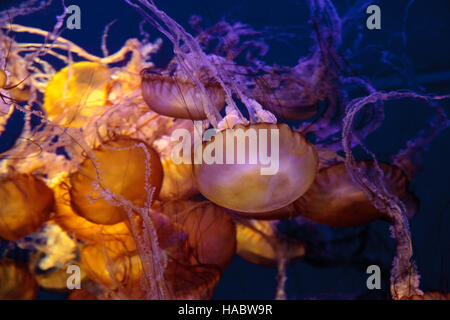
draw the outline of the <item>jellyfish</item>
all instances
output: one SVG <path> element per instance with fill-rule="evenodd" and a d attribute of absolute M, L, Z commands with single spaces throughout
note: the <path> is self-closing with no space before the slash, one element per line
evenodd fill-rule
<path fill-rule="evenodd" d="M 13 173 L 0 179 L 0 197 L 2 205 L 0 209 L 0 237 L 7 240 L 14 241 L 21 239 L 27 235 L 36 231 L 49 219 L 54 207 L 54 198 L 53 191 L 40 179 L 29 174 Z"/>
<path fill-rule="evenodd" d="M 164 276 L 168 292 L 171 298 L 178 299 L 194 298 L 198 299 L 210 296 L 219 278 L 220 272 L 217 267 L 200 264 L 191 258 L 194 253 L 191 246 L 187 242 L 188 235 L 178 222 L 173 222 L 167 217 L 154 212 L 149 215 L 154 222 L 160 247 L 166 252 Z M 135 242 L 127 243 L 117 240 L 109 240 L 101 243 L 91 244 L 82 248 L 81 253 L 82 266 L 86 271 L 88 277 L 98 283 L 106 289 L 106 294 L 125 299 L 141 299 L 147 296 L 146 288 L 141 283 L 145 271 L 140 256 L 137 252 Z"/>
<path fill-rule="evenodd" d="M 64 68 L 54 75 L 48 83 L 44 93 L 44 103 L 43 107 L 47 114 L 50 120 L 65 126 L 79 126 L 94 114 L 98 114 L 101 109 L 99 106 L 105 106 L 108 98 L 108 84 L 112 73 L 107 66 L 97 62 L 78 62 L 70 65 Z"/>
<path fill-rule="evenodd" d="M 80 240 L 86 243 L 99 243 L 106 240 L 107 241 L 111 239 L 125 241 L 130 241 L 129 238 L 130 230 L 126 223 L 123 221 L 110 225 L 96 224 L 75 213 L 72 208 L 70 202 L 70 196 L 69 192 L 70 188 L 70 181 L 65 181 L 52 189 L 55 191 L 55 212 L 52 218 L 53 221 L 70 235 L 76 239 Z"/>
<path fill-rule="evenodd" d="M 378 219 L 390 219 L 385 213 L 375 208 L 367 196 L 353 181 L 348 174 L 344 164 L 340 163 L 321 170 L 312 186 L 304 195 L 295 201 L 296 210 L 303 216 L 322 224 L 345 227 L 349 227 L 363 225 Z M 403 172 L 397 167 L 383 163 L 379 163 L 380 167 L 383 171 L 383 175 L 390 193 L 397 195 L 400 199 L 404 199 L 408 218 L 412 218 L 417 209 L 417 203 L 413 195 L 407 191 L 407 179 Z M 370 177 L 373 174 L 374 166 L 373 162 L 366 162 L 360 164 L 360 167 L 364 169 L 366 176 Z"/>
<path fill-rule="evenodd" d="M 206 91 L 207 97 L 205 97 L 188 78 L 184 79 L 179 76 L 159 73 L 151 69 L 145 69 L 142 73 L 142 91 L 143 97 L 150 109 L 162 115 L 171 117 L 198 120 L 206 119 L 206 104 L 211 103 L 213 107 L 219 111 L 225 106 L 224 94 L 221 87 L 217 83 L 209 81 L 205 78 L 204 83 Z"/>
<path fill-rule="evenodd" d="M 111 197 L 122 197 L 136 206 L 143 207 L 147 200 L 148 192 L 146 185 L 154 187 L 153 197 L 157 198 L 162 182 L 162 166 L 157 153 L 143 142 L 124 137 L 120 137 L 114 140 L 106 142 L 100 147 L 93 151 L 98 158 L 98 167 L 94 166 L 92 159 L 86 159 L 80 167 L 79 171 L 72 175 L 70 180 L 71 184 L 70 194 L 71 198 L 71 204 L 75 212 L 92 222 L 100 224 L 115 224 L 123 220 L 125 216 L 124 212 L 115 206 L 110 204 L 107 199 L 99 199 L 99 189 L 105 189 L 112 193 Z M 145 172 L 148 168 L 151 170 L 146 182 Z M 95 185 L 99 172 L 101 180 Z M 151 162 L 146 162 L 147 156 Z"/>
<path fill-rule="evenodd" d="M 277 210 L 290 204 L 307 191 L 313 182 L 317 171 L 318 159 L 314 146 L 308 143 L 302 135 L 293 131 L 285 124 L 278 125 L 272 124 L 255 124 L 248 126 L 236 126 L 231 130 L 225 130 L 218 133 L 214 139 L 224 141 L 223 151 L 216 163 L 210 164 L 206 163 L 194 164 L 194 175 L 199 191 L 211 201 L 226 208 L 241 212 L 259 213 Z M 276 166 L 275 170 L 266 174 L 261 170 L 270 171 L 270 168 L 264 168 L 263 158 L 255 159 L 251 164 L 251 157 L 258 155 L 251 149 L 258 142 L 261 154 L 261 145 L 268 142 L 267 131 L 271 131 L 272 139 L 269 145 L 264 146 L 273 154 L 277 154 L 279 158 L 275 160 Z M 243 149 L 240 145 L 235 146 L 234 131 L 239 140 L 239 129 L 242 136 L 253 135 Z M 239 163 L 238 155 L 244 149 L 246 153 L 244 157 L 248 157 L 248 163 Z M 278 134 L 279 141 L 273 139 L 274 131 Z M 228 164 L 230 155 L 234 164 Z M 207 148 L 210 143 L 205 142 L 203 148 Z M 221 150 L 216 150 L 216 159 Z M 265 131 L 266 135 L 260 133 Z"/>
<path fill-rule="evenodd" d="M 234 224 L 230 216 L 225 209 L 218 206 L 212 203 L 193 201 L 170 201 L 162 204 L 161 212 L 171 220 L 182 226 L 184 230 L 189 234 L 188 241 L 190 246 L 196 249 L 196 260 L 201 264 L 218 266 L 223 271 L 229 265 L 236 251 L 236 233 Z"/>

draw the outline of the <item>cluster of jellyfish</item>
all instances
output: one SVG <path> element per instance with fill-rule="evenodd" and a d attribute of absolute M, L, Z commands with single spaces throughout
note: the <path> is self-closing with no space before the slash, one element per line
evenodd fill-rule
<path fill-rule="evenodd" d="M 391 299 L 449 299 L 448 293 L 421 292 L 419 271 L 415 265 L 409 223 L 417 209 L 417 200 L 408 188 L 424 149 L 449 123 L 440 101 L 449 97 L 423 95 L 409 91 L 380 92 L 367 81 L 351 75 L 343 57 L 339 53 L 343 20 L 329 0 L 309 0 L 314 46 L 294 67 L 267 64 L 261 60 L 268 48 L 263 39 L 242 40 L 257 34 L 247 25 L 222 22 L 208 29 L 198 29 L 198 35 L 191 35 L 150 0 L 126 1 L 173 43 L 173 58 L 167 66 L 157 68 L 149 58 L 158 51 L 161 41 L 129 39 L 118 52 L 110 55 L 103 44 L 104 57 L 95 56 L 58 34 L 67 12 L 62 13 L 54 30 L 46 31 L 11 23 L 15 17 L 35 12 L 49 3 L 30 0 L 1 14 L 0 133 L 7 134 L 16 113 L 24 114 L 24 125 L 18 138 L 0 156 L 0 236 L 3 250 L 0 262 L 0 299 L 34 299 L 39 288 L 64 291 L 67 285 L 67 265 L 80 265 L 82 289 L 71 292 L 68 299 L 210 299 L 224 271 L 236 253 L 250 262 L 278 268 L 276 299 L 286 299 L 286 266 L 291 262 L 303 258 L 309 249 L 304 242 L 281 233 L 278 227 L 282 221 L 300 227 L 327 225 L 345 228 L 364 225 L 376 220 L 388 220 L 396 246 L 396 255 L 392 263 L 390 285 Z M 275 175 L 260 175 L 260 165 L 174 163 L 170 153 L 177 142 L 170 138 L 175 129 L 195 130 L 193 120 L 202 121 L 203 128 L 216 128 L 216 137 L 235 127 L 244 130 L 279 129 L 280 170 Z M 384 118 L 384 100 L 411 98 L 420 99 L 435 112 L 430 126 L 411 139 L 390 163 L 380 162 L 364 145 L 364 138 L 379 128 Z M 13 36 L 24 33 L 42 38 L 39 43 L 18 43 Z M 352 150 L 361 146 L 372 159 L 357 161 Z M 8 255 L 18 249 L 26 250 L 26 257 L 14 260 Z M 368 93 L 350 100 L 350 90 L 357 87 Z M 56 71 L 54 60 L 65 67 Z M 305 137 L 314 135 L 314 143 Z"/>

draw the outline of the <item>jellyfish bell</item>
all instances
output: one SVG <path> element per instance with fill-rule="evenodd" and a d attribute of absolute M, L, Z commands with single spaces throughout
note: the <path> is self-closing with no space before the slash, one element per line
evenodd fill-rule
<path fill-rule="evenodd" d="M 58 225 L 71 236 L 86 243 L 99 243 L 106 240 L 119 240 L 127 242 L 133 241 L 128 227 L 126 223 L 122 221 L 115 224 L 109 225 L 96 224 L 75 213 L 72 208 L 70 202 L 70 197 L 69 193 L 70 185 L 70 181 L 65 181 L 54 188 L 55 196 L 55 213 L 51 220 Z"/>
<path fill-rule="evenodd" d="M 343 227 L 350 227 L 363 225 L 379 219 L 388 219 L 387 214 L 375 208 L 369 198 L 351 178 L 347 171 L 345 164 L 341 163 L 320 170 L 315 181 L 311 187 L 303 196 L 296 200 L 294 204 L 300 215 L 320 224 Z M 389 192 L 403 200 L 408 212 L 408 216 L 411 218 L 417 208 L 417 203 L 414 196 L 407 191 L 407 186 L 408 182 L 406 177 L 398 167 L 384 163 L 378 163 L 384 174 L 383 179 L 385 179 Z M 373 161 L 365 161 L 360 163 L 366 173 L 369 177 L 374 175 L 376 169 Z"/>
<path fill-rule="evenodd" d="M 170 295 L 166 298 L 179 299 L 199 299 L 210 298 L 215 287 L 220 277 L 220 269 L 215 266 L 201 264 L 191 256 L 199 251 L 192 247 L 187 240 L 188 236 L 183 227 L 177 222 L 172 221 L 163 214 L 159 214 L 152 210 L 149 215 L 154 225 L 160 247 L 163 251 L 164 279 L 161 279 L 165 284 Z M 99 284 L 114 298 L 131 299 L 143 299 L 148 297 L 149 290 L 142 280 L 147 276 L 143 267 L 143 263 L 135 241 L 129 242 L 124 242 L 119 239 L 112 239 L 84 246 L 81 251 L 81 259 L 82 267 L 90 279 Z M 139 233 L 146 232 L 142 228 Z"/>
<path fill-rule="evenodd" d="M 111 73 L 107 66 L 100 63 L 84 61 L 71 64 L 56 73 L 48 83 L 44 93 L 44 103 L 43 107 L 47 114 L 50 120 L 62 125 L 69 126 L 82 126 L 86 120 L 94 115 L 99 113 L 99 109 L 106 104 L 108 93 L 108 83 L 110 79 Z"/>
<path fill-rule="evenodd" d="M 30 174 L 15 173 L 0 179 L 0 212 L 0 238 L 11 241 L 15 241 L 20 239 L 27 235 L 36 231 L 49 219 L 54 207 L 54 196 L 52 190 L 41 180 Z"/>
<path fill-rule="evenodd" d="M 93 160 L 87 158 L 80 166 L 78 171 L 70 176 L 70 196 L 71 206 L 77 214 L 94 223 L 108 225 L 116 224 L 124 220 L 126 208 L 112 204 L 110 199 L 105 199 L 105 194 L 100 193 L 105 192 L 112 200 L 121 201 L 122 198 L 141 208 L 148 202 L 149 188 L 153 188 L 153 199 L 157 197 L 161 187 L 163 176 L 163 170 L 159 156 L 155 150 L 142 141 L 123 136 L 120 136 L 104 143 L 93 151 L 97 159 L 98 169 L 94 165 Z M 94 186 L 98 182 L 98 188 Z"/>
<path fill-rule="evenodd" d="M 274 221 L 246 220 L 240 219 L 235 221 L 237 233 L 236 232 L 237 244 L 237 254 L 247 261 L 260 265 L 276 267 L 278 263 L 279 255 L 283 254 L 286 260 L 290 262 L 300 258 L 305 255 L 305 247 L 301 242 L 293 240 L 283 240 L 279 238 L 275 232 L 274 225 Z"/>
<path fill-rule="evenodd" d="M 248 217 L 252 217 L 252 213 L 260 217 L 262 212 L 268 212 L 282 208 L 290 204 L 307 191 L 315 179 L 318 163 L 317 154 L 313 145 L 309 144 L 301 134 L 292 130 L 285 124 L 277 124 L 259 123 L 247 126 L 237 125 L 230 129 L 223 130 L 216 134 L 213 141 L 203 143 L 203 159 L 211 150 L 215 151 L 214 159 L 216 160 L 194 164 L 194 177 L 200 193 L 213 202 L 223 207 L 240 212 L 246 212 Z M 259 147 L 259 157 L 256 153 Z"/>
<path fill-rule="evenodd" d="M 206 104 L 213 104 L 207 107 L 215 108 L 220 111 L 225 106 L 225 96 L 220 84 L 213 82 L 205 82 L 204 85 L 207 96 L 189 79 L 182 79 L 178 76 L 172 76 L 153 71 L 145 68 L 142 72 L 142 93 L 144 100 L 150 109 L 159 114 L 170 117 L 197 120 L 202 120 L 207 118 L 205 111 Z"/>
<path fill-rule="evenodd" d="M 140 280 L 143 275 L 143 269 L 138 255 L 134 246 L 130 246 L 120 241 L 104 241 L 104 242 L 86 245 L 81 250 L 81 269 L 85 271 L 88 278 L 98 283 L 110 292 L 119 294 L 118 298 L 141 299 L 146 295 L 140 285 Z"/>
<path fill-rule="evenodd" d="M 28 300 L 35 299 L 38 291 L 38 285 L 32 274 L 28 270 L 26 266 L 20 263 L 10 259 L 2 259 L 0 262 L 0 300 Z"/>
<path fill-rule="evenodd" d="M 162 204 L 161 212 L 182 227 L 188 235 L 188 243 L 195 251 L 194 259 L 200 264 L 218 266 L 222 271 L 229 265 L 236 251 L 236 233 L 235 226 L 230 216 L 225 209 L 209 202 L 189 201 L 171 201 Z"/>

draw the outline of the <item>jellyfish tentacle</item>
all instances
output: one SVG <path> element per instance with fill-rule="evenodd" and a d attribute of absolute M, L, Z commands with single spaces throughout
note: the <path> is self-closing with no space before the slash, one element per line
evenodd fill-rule
<path fill-rule="evenodd" d="M 380 169 L 373 153 L 369 152 L 369 155 L 374 159 L 377 173 L 377 176 L 371 181 L 365 177 L 353 156 L 352 150 L 353 128 L 353 122 L 356 115 L 365 106 L 370 103 L 375 103 L 379 100 L 385 101 L 390 99 L 413 98 L 421 99 L 426 101 L 448 99 L 450 95 L 436 96 L 426 96 L 408 91 L 392 91 L 390 92 L 374 92 L 365 97 L 355 99 L 348 104 L 346 108 L 346 112 L 343 122 L 342 141 L 344 150 L 346 155 L 345 162 L 348 171 L 351 177 L 373 201 L 375 206 L 379 209 L 387 212 L 393 221 L 391 228 L 392 234 L 396 241 L 397 255 L 394 259 L 391 274 L 391 293 L 394 299 L 398 299 L 407 296 L 423 294 L 419 287 L 419 283 L 420 277 L 413 256 L 413 252 L 409 224 L 406 214 L 406 209 L 404 205 L 396 196 L 389 193 L 383 180 L 382 170 Z"/>

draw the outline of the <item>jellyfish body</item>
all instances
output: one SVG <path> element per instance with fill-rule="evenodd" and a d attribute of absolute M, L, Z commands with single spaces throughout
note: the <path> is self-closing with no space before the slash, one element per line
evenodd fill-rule
<path fill-rule="evenodd" d="M 28 300 L 36 298 L 38 286 L 32 274 L 28 271 L 27 267 L 19 263 L 9 259 L 2 259 L 0 262 L 0 300 Z"/>
<path fill-rule="evenodd" d="M 120 202 L 122 198 L 134 205 L 141 208 L 147 203 L 150 188 L 154 188 L 152 196 L 156 198 L 161 187 L 163 176 L 161 163 L 158 154 L 150 147 L 141 141 L 122 136 L 105 143 L 94 151 L 98 164 L 98 168 L 94 167 L 94 162 L 88 158 L 80 166 L 79 170 L 70 177 L 71 186 L 70 193 L 72 207 L 76 213 L 92 222 L 100 224 L 115 224 L 124 220 L 125 215 L 124 208 L 113 204 L 111 200 Z M 113 199 L 102 198 L 102 191 Z"/>
<path fill-rule="evenodd" d="M 199 299 L 210 298 L 220 276 L 220 271 L 217 267 L 200 264 L 193 259 L 193 254 L 198 251 L 189 245 L 188 238 L 189 236 L 178 223 L 172 221 L 164 215 L 152 214 L 150 216 L 155 226 L 160 247 L 164 252 L 165 259 L 164 282 L 168 289 L 169 296 L 174 299 Z M 89 278 L 98 283 L 115 297 L 125 299 L 142 299 L 147 297 L 146 287 L 142 285 L 142 279 L 146 275 L 135 242 L 125 242 L 118 240 L 112 240 L 89 245 L 82 248 L 81 253 L 81 260 L 82 266 Z"/>
<path fill-rule="evenodd" d="M 18 240 L 29 234 L 38 230 L 49 218 L 50 213 L 54 210 L 54 196 L 52 190 L 41 180 L 32 175 L 16 173 L 0 179 L 0 203 L 2 204 L 0 208 L 0 238 L 12 241 Z"/>
<path fill-rule="evenodd" d="M 252 217 L 255 212 L 259 217 L 261 212 L 268 212 L 282 208 L 290 204 L 308 190 L 316 175 L 318 160 L 314 146 L 310 145 L 300 133 L 293 131 L 285 124 L 274 124 L 260 123 L 248 126 L 238 125 L 230 129 L 224 130 L 216 134 L 214 141 L 220 140 L 225 141 L 222 156 L 221 163 L 209 163 L 194 164 L 194 177 L 199 190 L 206 198 L 223 207 L 243 213 L 247 213 L 247 217 Z M 270 154 L 276 158 L 273 162 L 277 168 L 268 174 L 261 174 L 268 165 L 262 161 L 260 156 L 252 164 L 249 158 L 255 156 L 258 148 L 254 145 L 258 144 L 261 152 L 261 146 L 265 142 Z M 236 153 L 244 152 L 246 161 L 238 162 Z M 231 165 L 226 158 L 231 154 L 234 158 Z M 204 143 L 203 148 L 208 149 L 212 141 Z M 247 134 L 249 138 L 249 144 L 245 143 Z M 271 132 L 270 143 L 268 136 L 267 131 Z M 240 139 L 244 144 L 234 143 Z M 278 139 L 271 139 L 278 135 Z"/>
<path fill-rule="evenodd" d="M 75 238 L 83 241 L 87 243 L 99 243 L 110 240 L 133 241 L 130 236 L 130 232 L 126 223 L 122 221 L 115 224 L 109 225 L 97 224 L 90 221 L 74 212 L 70 204 L 70 197 L 68 189 L 70 187 L 70 183 L 68 181 L 54 188 L 55 196 L 55 215 L 51 218 L 55 223 L 59 225 L 62 229 Z"/>
<path fill-rule="evenodd" d="M 204 111 L 208 104 L 212 102 L 212 106 L 207 106 L 220 110 L 224 107 L 225 101 L 225 97 L 222 89 L 218 84 L 212 83 L 205 84 L 207 98 L 190 80 L 183 80 L 168 76 L 154 73 L 144 70 L 142 74 L 142 95 L 149 108 L 159 114 L 170 117 L 197 120 L 201 120 L 206 119 L 207 115 Z"/>
<path fill-rule="evenodd" d="M 379 219 L 388 219 L 388 215 L 375 207 L 368 197 L 351 178 L 348 173 L 345 165 L 341 163 L 321 170 L 318 174 L 316 180 L 308 191 L 294 203 L 299 214 L 310 219 L 315 222 L 322 224 L 334 226 L 347 227 L 363 225 Z M 417 204 L 413 196 L 407 192 L 407 186 L 408 182 L 406 177 L 400 169 L 392 165 L 382 163 L 378 163 L 384 174 L 384 178 L 389 189 L 389 192 L 404 200 L 410 216 L 413 215 L 417 208 Z M 369 178 L 375 171 L 374 162 L 370 161 L 360 162 Z"/>
<path fill-rule="evenodd" d="M 218 266 L 223 271 L 230 263 L 236 251 L 236 235 L 235 226 L 230 216 L 225 209 L 209 202 L 187 201 L 172 201 L 163 204 L 162 213 L 169 217 L 170 220 L 175 222 L 181 226 L 189 235 L 188 240 L 189 245 L 196 250 L 195 257 L 196 261 L 201 264 Z"/>
<path fill-rule="evenodd" d="M 49 119 L 64 126 L 82 126 L 85 121 L 97 112 L 96 110 L 100 108 L 106 104 L 108 92 L 108 81 L 110 80 L 111 72 L 105 65 L 98 63 L 97 62 L 78 62 L 64 68 L 54 75 L 47 85 L 44 95 L 44 108 L 47 113 Z"/>

